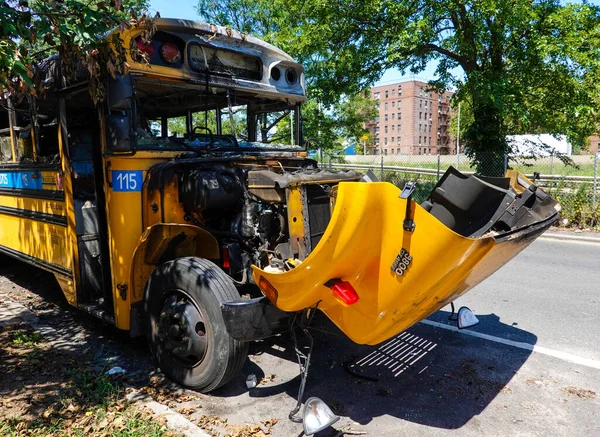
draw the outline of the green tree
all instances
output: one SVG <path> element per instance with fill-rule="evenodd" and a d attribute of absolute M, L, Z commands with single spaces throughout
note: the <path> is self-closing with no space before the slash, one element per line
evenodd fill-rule
<path fill-rule="evenodd" d="M 0 91 L 36 93 L 39 88 L 35 75 L 35 61 L 56 53 L 71 62 L 64 63 L 66 68 L 82 61 L 90 75 L 90 90 L 94 99 L 103 99 L 103 88 L 101 77 L 105 74 L 125 73 L 127 69 L 124 50 L 118 37 L 113 37 L 109 42 L 105 37 L 106 31 L 118 27 L 124 28 L 133 25 L 147 25 L 151 28 L 151 20 L 147 20 L 143 12 L 147 6 L 147 0 L 5 0 L 0 0 L 0 81 Z M 109 48 L 111 43 L 116 49 L 116 53 Z M 65 74 L 73 73 L 67 70 Z"/>
<path fill-rule="evenodd" d="M 358 142 L 363 135 L 370 135 L 364 124 L 377 115 L 377 106 L 360 87 L 341 89 L 334 95 L 318 84 L 310 71 L 306 76 L 308 101 L 303 108 L 303 116 L 304 136 L 311 148 L 321 147 L 327 151 L 334 153 L 341 150 L 347 142 Z M 254 34 L 289 52 L 294 56 L 300 56 L 303 62 L 313 54 L 307 52 L 301 52 L 287 40 L 289 17 L 288 13 L 279 7 L 285 4 L 279 0 L 275 3 L 263 0 L 199 0 L 197 8 L 198 13 L 204 20 L 237 29 L 243 32 Z M 285 132 L 283 136 L 289 136 L 289 123 L 285 119 L 283 124 L 278 125 L 278 129 Z M 314 54 L 318 59 L 319 53 Z"/>
<path fill-rule="evenodd" d="M 502 172 L 502 157 L 509 149 L 505 135 L 535 131 L 567 135 L 574 144 L 581 144 L 587 136 L 597 131 L 600 115 L 600 8 L 587 3 L 562 5 L 560 0 L 415 0 L 403 2 L 395 0 L 358 0 L 350 3 L 345 0 L 307 0 L 300 2 L 289 0 L 273 0 L 258 7 L 258 13 L 267 12 L 273 22 L 264 36 L 294 56 L 306 66 L 311 90 L 319 95 L 322 103 L 335 102 L 341 95 L 355 93 L 377 81 L 384 71 L 393 67 L 405 72 L 420 73 L 430 61 L 438 62 L 432 89 L 456 88 L 458 101 L 468 101 L 472 108 L 473 119 L 465 128 L 464 138 L 470 155 L 475 158 L 479 171 L 495 174 Z M 245 21 L 251 23 L 255 9 L 248 11 Z M 240 5 L 242 0 L 229 0 Z"/>

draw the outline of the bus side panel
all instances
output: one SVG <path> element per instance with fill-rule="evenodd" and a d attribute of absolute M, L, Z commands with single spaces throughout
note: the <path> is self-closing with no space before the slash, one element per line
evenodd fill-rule
<path fill-rule="evenodd" d="M 139 153 L 134 156 L 122 157 L 112 156 L 106 160 L 106 184 L 105 189 L 108 208 L 108 220 L 113 293 L 114 297 L 115 321 L 118 328 L 126 330 L 130 329 L 131 286 L 130 281 L 133 255 L 143 231 L 142 192 L 142 187 L 148 169 L 154 165 L 165 160 L 143 158 L 143 153 Z"/>
<path fill-rule="evenodd" d="M 0 251 L 4 253 L 50 271 L 69 280 L 72 278 L 72 256 L 67 247 L 67 221 L 64 198 L 64 194 L 56 185 L 58 171 L 44 171 L 16 166 L 0 168 Z"/>

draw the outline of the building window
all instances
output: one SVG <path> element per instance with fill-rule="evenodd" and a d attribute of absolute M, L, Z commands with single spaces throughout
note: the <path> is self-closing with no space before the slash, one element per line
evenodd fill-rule
<path fill-rule="evenodd" d="M 431 135 L 429 138 L 429 145 L 431 145 Z"/>
<path fill-rule="evenodd" d="M 397 140 L 398 144 L 402 143 L 401 142 L 401 137 L 398 137 Z"/>
<path fill-rule="evenodd" d="M 375 122 L 379 122 L 379 116 L 376 116 L 374 120 Z"/>
<path fill-rule="evenodd" d="M 429 133 L 431 133 L 432 127 L 431 123 L 429 126 Z"/>
<path fill-rule="evenodd" d="M 392 147 L 391 152 L 391 154 L 394 154 L 394 150 Z"/>
<path fill-rule="evenodd" d="M 392 96 L 395 96 L 396 92 L 396 91 L 394 88 L 392 91 Z"/>
<path fill-rule="evenodd" d="M 420 99 L 419 108 L 422 108 L 422 105 L 423 101 L 421 100 Z"/>
<path fill-rule="evenodd" d="M 422 125 L 421 124 L 417 125 L 419 126 L 419 132 L 422 132 Z"/>
<path fill-rule="evenodd" d="M 419 112 L 419 120 L 423 119 L 422 118 L 422 112 Z"/>
<path fill-rule="evenodd" d="M 392 101 L 392 108 L 396 107 L 395 106 L 395 101 Z"/>
<path fill-rule="evenodd" d="M 384 132 L 387 133 L 388 133 L 388 128 L 387 124 L 384 128 Z"/>
<path fill-rule="evenodd" d="M 419 139 L 418 142 L 420 146 L 422 142 L 422 137 L 420 136 L 419 135 Z"/>
<path fill-rule="evenodd" d="M 394 138 L 392 135 L 391 140 L 392 144 L 394 142 Z"/>
<path fill-rule="evenodd" d="M 401 118 L 401 112 L 398 112 L 397 115 L 397 119 L 400 120 Z"/>
<path fill-rule="evenodd" d="M 386 121 L 387 123 L 388 119 L 388 114 L 385 114 L 384 117 L 384 121 Z"/>
<path fill-rule="evenodd" d="M 387 112 L 388 109 L 388 102 L 385 102 L 384 107 Z"/>
<path fill-rule="evenodd" d="M 391 119 L 394 120 L 394 118 L 395 114 L 393 112 L 391 115 Z"/>
<path fill-rule="evenodd" d="M 384 155 L 387 155 L 387 149 L 384 149 Z"/>
<path fill-rule="evenodd" d="M 395 127 L 394 125 L 391 125 L 391 130 L 394 131 Z"/>
<path fill-rule="evenodd" d="M 387 91 L 385 91 L 385 98 L 388 98 L 389 92 Z"/>
<path fill-rule="evenodd" d="M 399 123 L 397 126 L 397 131 L 400 132 L 401 130 L 401 126 Z"/>
<path fill-rule="evenodd" d="M 424 107 L 427 108 L 428 104 L 427 100 L 426 102 L 425 100 Z"/>
<path fill-rule="evenodd" d="M 419 88 L 419 96 L 422 96 L 423 95 L 423 91 L 422 88 Z"/>
<path fill-rule="evenodd" d="M 384 143 L 386 146 L 388 142 L 388 138 L 386 136 L 384 139 Z"/>

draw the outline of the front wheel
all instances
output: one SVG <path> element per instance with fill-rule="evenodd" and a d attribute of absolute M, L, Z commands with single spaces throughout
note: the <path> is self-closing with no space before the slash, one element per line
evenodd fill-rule
<path fill-rule="evenodd" d="M 204 259 L 189 257 L 169 261 L 159 266 L 151 276 L 145 292 L 146 330 L 151 349 L 162 371 L 173 380 L 183 385 L 206 393 L 228 383 L 241 368 L 247 356 L 248 344 L 234 339 L 227 332 L 221 312 L 221 303 L 228 301 L 238 300 L 240 296 L 229 277 L 213 263 Z"/>

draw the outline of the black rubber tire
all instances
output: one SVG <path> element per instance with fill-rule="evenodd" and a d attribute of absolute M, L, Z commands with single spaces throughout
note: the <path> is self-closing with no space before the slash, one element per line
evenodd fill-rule
<path fill-rule="evenodd" d="M 160 368 L 169 378 L 182 385 L 207 393 L 229 382 L 240 370 L 246 359 L 248 351 L 248 343 L 235 340 L 227 332 L 221 312 L 221 302 L 240 299 L 240 295 L 230 279 L 218 266 L 207 260 L 194 257 L 185 257 L 166 262 L 156 269 L 149 280 L 145 293 L 146 331 L 148 340 L 154 356 Z M 158 335 L 159 315 L 166 299 L 172 290 L 183 290 L 206 315 L 205 327 L 208 338 L 208 345 L 204 356 L 199 363 L 192 367 L 186 366 L 163 347 Z"/>

